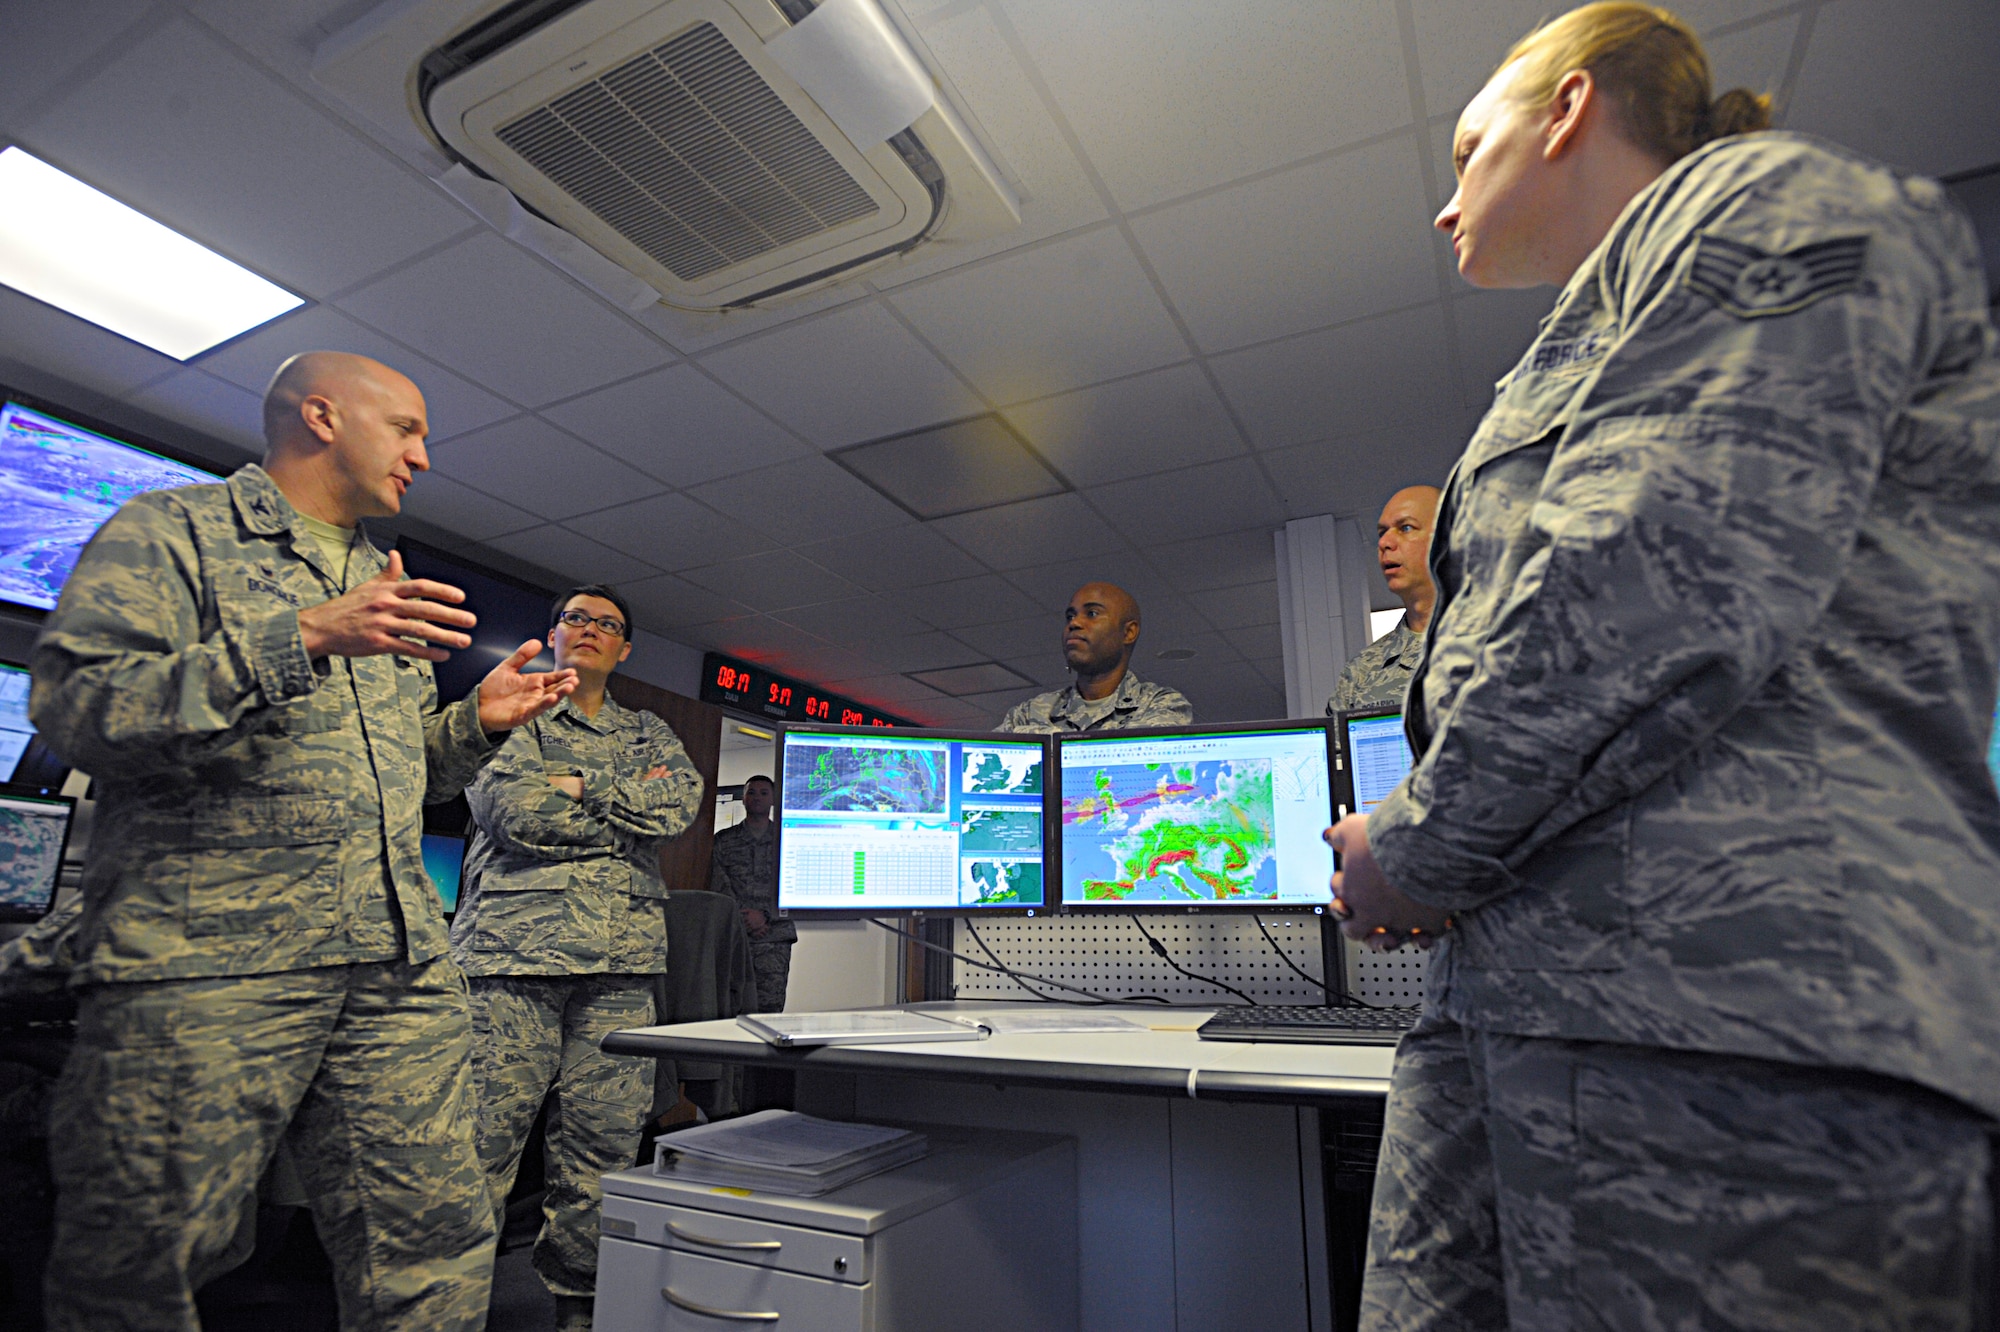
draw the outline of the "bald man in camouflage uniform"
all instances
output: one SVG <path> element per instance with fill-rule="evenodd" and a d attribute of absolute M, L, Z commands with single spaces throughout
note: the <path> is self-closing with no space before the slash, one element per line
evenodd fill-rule
<path fill-rule="evenodd" d="M 241 1216 L 281 1137 L 289 1136 L 334 1273 L 343 1328 L 430 1331 L 483 1326 L 494 1252 L 492 1220 L 472 1135 L 466 1068 L 470 1034 L 463 976 L 447 957 L 439 900 L 420 858 L 421 805 L 455 794 L 493 753 L 499 733 L 558 703 L 573 679 L 519 674 L 536 645 L 514 653 L 465 700 L 439 709 L 431 665 L 469 642 L 456 588 L 403 577 L 355 525 L 360 517 L 395 514 L 414 471 L 426 470 L 424 399 L 409 380 L 373 362 L 318 352 L 286 363 L 265 399 L 268 456 L 221 483 L 140 495 L 118 510 L 86 547 L 35 647 L 32 720 L 60 755 L 96 778 L 97 808 L 76 950 L 77 1040 L 56 1093 L 52 1165 L 58 1188 L 56 1235 L 46 1281 L 49 1327 L 66 1332 L 198 1328 L 192 1292 L 224 1265 Z"/>
<path fill-rule="evenodd" d="M 545 1139 L 547 1183 L 533 1265 L 557 1300 L 559 1330 L 592 1326 L 603 1173 L 633 1166 L 653 1091 L 653 1061 L 604 1054 L 598 1045 L 612 1032 L 653 1022 L 652 977 L 666 971 L 668 947 L 659 854 L 662 842 L 685 829 L 701 806 L 705 784 L 670 726 L 658 716 L 621 707 L 605 690 L 610 676 L 632 651 L 630 610 L 613 588 L 590 584 L 556 599 L 549 638 L 558 666 L 576 672 L 579 689 L 552 712 L 517 730 L 466 793 L 477 828 L 466 859 L 463 895 L 451 929 L 452 954 L 472 980 L 474 1094 L 478 1107 L 479 1145 L 498 1225 L 537 1113 L 552 1092 Z"/>
<path fill-rule="evenodd" d="M 1378 563 L 1390 588 L 1405 604 L 1405 613 L 1395 628 L 1346 662 L 1325 713 L 1400 708 L 1422 651 L 1423 634 L 1429 622 L 1436 591 L 1426 567 L 1440 491 L 1431 485 L 1408 486 L 1393 495 L 1378 518 Z"/>
<path fill-rule="evenodd" d="M 1004 732 L 1045 733 L 1182 725 L 1193 722 L 1193 708 L 1178 690 L 1141 680 L 1129 670 L 1141 629 L 1139 605 L 1130 594 L 1112 584 L 1092 583 L 1079 588 L 1064 611 L 1064 659 L 1076 678 L 1072 685 L 1036 696 L 1011 708 L 996 730 Z"/>
<path fill-rule="evenodd" d="M 1700 147 L 1639 191 L 1571 279 L 1450 477 L 1436 539 L 1437 617 L 1406 715 L 1418 767 L 1375 811 L 1337 827 L 1351 938 L 1445 930 L 1431 958 L 1426 1016 L 1399 1049 L 1378 1183 L 1362 1321 L 1372 1327 L 1971 1327 L 1993 1270 L 1987 1121 L 2000 1105 L 2000 799 L 1983 762 L 2000 669 L 2000 371 L 1974 236 L 1939 187 L 1797 136 L 1764 132 Z"/>

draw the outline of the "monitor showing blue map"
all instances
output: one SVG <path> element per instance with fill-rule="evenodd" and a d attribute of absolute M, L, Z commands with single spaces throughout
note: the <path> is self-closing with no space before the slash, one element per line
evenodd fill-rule
<path fill-rule="evenodd" d="M 127 500 L 146 491 L 218 481 L 213 473 L 160 456 L 9 400 L 0 406 L 0 601 L 43 610 L 53 608 L 63 585 L 90 536 Z"/>
<path fill-rule="evenodd" d="M 1312 907 L 1331 902 L 1332 853 L 1321 836 L 1333 821 L 1328 728 L 1324 723 L 1301 723 L 1283 727 L 1209 728 L 1151 735 L 1066 735 L 1059 738 L 1061 902 L 1067 907 Z"/>
<path fill-rule="evenodd" d="M 0 921 L 38 920 L 54 902 L 75 803 L 69 798 L 0 794 Z"/>
<path fill-rule="evenodd" d="M 1356 813 L 1369 813 L 1397 787 L 1413 766 L 1413 757 L 1407 742 L 1401 712 L 1375 714 L 1351 714 L 1342 718 L 1346 733 L 1348 764 L 1352 779 Z"/>
<path fill-rule="evenodd" d="M 942 732 L 787 728 L 779 739 L 779 908 L 786 913 L 923 911 L 945 913 L 1020 911 L 1044 906 L 1043 850 L 1045 745 L 1041 740 Z"/>

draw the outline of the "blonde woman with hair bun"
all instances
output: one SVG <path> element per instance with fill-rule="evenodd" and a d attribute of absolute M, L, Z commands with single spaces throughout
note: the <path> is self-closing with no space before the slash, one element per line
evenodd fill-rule
<path fill-rule="evenodd" d="M 1437 601 L 1405 710 L 1418 765 L 1389 799 L 1327 832 L 1341 856 L 1334 909 L 1350 939 L 1434 948 L 1425 1015 L 1399 1046 L 1377 1178 L 1361 1326 L 1373 1329 L 1976 1328 L 1995 1316 L 1992 1128 L 2000 1098 L 2000 797 L 1984 764 L 2000 682 L 2000 364 L 1973 232 L 1938 186 L 1770 124 L 1769 101 L 1739 89 L 1715 97 L 1700 40 L 1666 10 L 1604 2 L 1567 12 L 1519 41 L 1459 117 L 1453 146 L 1458 188 L 1436 221 L 1475 286 L 1559 286 L 1553 311 L 1509 375 L 1445 486 L 1431 555 Z"/>

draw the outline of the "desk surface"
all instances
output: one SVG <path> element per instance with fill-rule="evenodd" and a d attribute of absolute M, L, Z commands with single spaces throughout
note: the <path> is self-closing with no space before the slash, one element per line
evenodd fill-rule
<path fill-rule="evenodd" d="M 1395 1049 L 1384 1046 L 1213 1042 L 1200 1040 L 1193 1029 L 1214 1012 L 1205 1008 L 1164 1010 L 1142 1006 L 1092 1009 L 1148 1025 L 1140 1032 L 995 1035 L 982 1041 L 825 1046 L 801 1050 L 780 1050 L 742 1028 L 732 1019 L 625 1030 L 608 1035 L 602 1046 L 607 1052 L 826 1071 L 865 1072 L 1002 1084 L 1224 1100 L 1311 1104 L 1378 1100 L 1386 1095 Z M 911 1006 L 967 1014 L 1017 1009 L 1017 1004 L 964 1002 Z"/>

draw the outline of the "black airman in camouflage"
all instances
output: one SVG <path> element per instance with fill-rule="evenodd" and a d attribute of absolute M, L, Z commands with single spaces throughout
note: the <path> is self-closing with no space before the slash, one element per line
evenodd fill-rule
<path fill-rule="evenodd" d="M 995 730 L 1039 734 L 1092 730 L 1118 730 L 1192 723 L 1194 711 L 1186 698 L 1174 689 L 1138 679 L 1129 669 L 1141 628 L 1139 605 L 1129 593 L 1111 584 L 1091 583 L 1079 589 L 1064 612 L 1063 656 L 1077 680 L 1072 685 L 1034 697 L 1012 707 Z"/>

